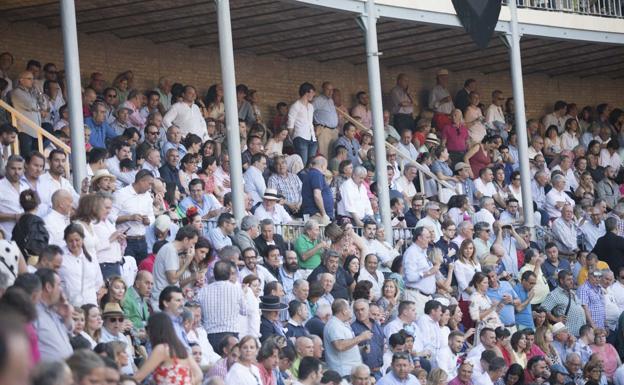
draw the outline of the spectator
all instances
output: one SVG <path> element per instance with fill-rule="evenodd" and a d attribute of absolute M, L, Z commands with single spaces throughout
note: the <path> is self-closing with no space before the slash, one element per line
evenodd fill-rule
<path fill-rule="evenodd" d="M 286 244 L 283 238 L 280 234 L 275 234 L 275 227 L 273 222 L 269 217 L 260 221 L 260 234 L 254 241 L 259 252 L 259 255 L 263 257 L 267 256 L 269 246 L 276 246 L 280 251 L 280 255 L 285 255 L 286 251 Z"/>
<path fill-rule="evenodd" d="M 40 202 L 37 193 L 29 189 L 20 193 L 19 198 L 19 202 L 24 212 L 20 217 L 13 229 L 12 238 L 19 248 L 25 258 L 29 258 L 29 256 L 38 256 L 48 243 L 49 239 L 49 234 L 42 219 L 35 214 Z"/>
<path fill-rule="evenodd" d="M 302 188 L 302 214 L 309 215 L 320 223 L 324 225 L 334 218 L 334 199 L 329 185 L 326 183 L 324 175 L 327 170 L 327 160 L 320 156 L 312 159 L 306 178 L 302 178 L 303 183 Z"/>
<path fill-rule="evenodd" d="M 276 190 L 278 195 L 283 197 L 281 203 L 284 207 L 291 215 L 296 216 L 298 215 L 302 205 L 302 181 L 293 173 L 289 172 L 286 158 L 282 156 L 278 156 L 273 159 L 275 172 L 269 177 L 267 187 Z"/>
<path fill-rule="evenodd" d="M 295 151 L 301 158 L 304 165 L 308 165 L 308 159 L 313 158 L 316 153 L 318 148 L 318 144 L 314 128 L 313 115 L 314 117 L 314 107 L 312 103 L 315 93 L 315 89 L 312 84 L 305 82 L 300 85 L 299 90 L 299 99 L 292 104 L 289 110 L 287 126 L 293 139 L 293 143 L 295 147 Z"/>
<path fill-rule="evenodd" d="M 352 319 L 352 313 L 347 301 L 342 299 L 337 299 L 332 306 L 332 310 L 333 316 L 326 325 L 324 339 L 324 344 L 326 351 L 326 360 L 330 369 L 338 371 L 343 376 L 349 375 L 351 367 L 363 363 L 357 346 L 362 342 L 368 341 L 373 337 L 373 333 L 367 330 L 363 332 L 356 337 L 351 329 L 344 324 Z"/>
<path fill-rule="evenodd" d="M 24 172 L 24 159 L 18 155 L 11 155 L 6 162 L 6 169 L 5 176 L 0 182 L 0 228 L 3 232 L 6 239 L 10 240 L 12 233 L 14 227 L 21 215 L 23 215 L 23 210 L 19 203 L 20 199 L 20 194 L 24 191 L 28 189 L 28 185 L 22 179 Z"/>
<path fill-rule="evenodd" d="M 604 292 L 599 283 L 603 274 L 599 269 L 594 271 L 590 271 L 586 282 L 577 288 L 577 295 L 580 303 L 583 307 L 587 323 L 595 328 L 604 328 L 606 315 L 605 310 Z"/>
<path fill-rule="evenodd" d="M 267 188 L 264 192 L 261 203 L 256 208 L 254 215 L 258 220 L 270 219 L 275 225 L 279 226 L 279 232 L 281 232 L 281 225 L 292 222 L 292 218 L 280 203 L 280 197 L 275 189 L 271 188 Z"/>
<path fill-rule="evenodd" d="M 0 126 L 0 147 L 1 151 L 0 158 L 0 176 L 4 176 L 6 170 L 8 158 L 13 154 L 13 145 L 17 137 L 18 133 L 17 129 L 11 123 L 5 123 Z"/>
<path fill-rule="evenodd" d="M 204 140 L 208 139 L 207 134 L 206 123 L 199 108 L 195 103 L 197 96 L 195 88 L 192 86 L 188 85 L 184 87 L 181 101 L 172 104 L 172 105 L 163 118 L 163 125 L 167 128 L 174 125 L 180 128 L 182 136 L 185 136 L 190 133 L 197 135 Z"/>
<path fill-rule="evenodd" d="M 605 228 L 606 232 L 604 236 L 599 237 L 592 251 L 592 254 L 596 254 L 600 260 L 608 263 L 609 268 L 614 272 L 619 272 L 624 263 L 624 243 L 622 238 L 617 235 L 617 220 L 614 218 L 607 218 L 605 221 Z"/>
<path fill-rule="evenodd" d="M 33 90 L 35 78 L 33 72 L 27 70 L 20 73 L 17 83 L 17 87 L 11 91 L 10 96 L 13 107 L 19 112 L 35 124 L 41 127 L 41 109 L 34 88 Z M 18 127 L 19 132 L 18 136 L 20 145 L 20 154 L 27 155 L 34 149 L 36 141 L 37 133 L 31 127 L 20 120 Z"/>
<path fill-rule="evenodd" d="M 574 284 L 574 280 L 572 274 L 569 270 L 562 270 L 557 274 L 558 280 L 558 286 L 548 294 L 542 305 L 548 313 L 548 318 L 553 322 L 561 322 L 574 336 L 578 336 L 580 327 L 586 323 L 586 315 L 581 303 L 577 296 L 572 291 Z"/>
<path fill-rule="evenodd" d="M 324 273 L 328 273 L 334 276 L 335 282 L 331 291 L 332 296 L 335 298 L 339 298 L 346 299 L 350 298 L 350 293 L 353 289 L 355 285 L 355 281 L 345 270 L 339 263 L 340 257 L 336 252 L 329 250 L 324 255 L 323 260 L 323 264 L 314 269 L 308 278 L 308 282 L 313 282 L 318 279 L 319 276 Z"/>
<path fill-rule="evenodd" d="M 268 161 L 266 155 L 259 153 L 252 156 L 249 168 L 244 172 L 245 190 L 251 195 L 253 202 L 253 206 L 257 206 L 262 202 L 262 198 L 266 189 L 266 183 L 263 174 L 267 166 Z"/>
<path fill-rule="evenodd" d="M 408 353 L 394 353 L 392 357 L 391 371 L 384 375 L 377 383 L 379 385 L 390 385 L 399 383 L 407 385 L 417 385 L 421 383 L 414 375 L 410 373 L 410 369 L 411 365 Z"/>
<path fill-rule="evenodd" d="M 133 286 L 129 287 L 125 294 L 122 304 L 125 317 L 132 322 L 134 328 L 138 330 L 145 329 L 148 320 L 149 312 L 148 302 L 150 297 L 151 291 L 154 283 L 154 279 L 151 273 L 144 270 L 138 272 Z"/>

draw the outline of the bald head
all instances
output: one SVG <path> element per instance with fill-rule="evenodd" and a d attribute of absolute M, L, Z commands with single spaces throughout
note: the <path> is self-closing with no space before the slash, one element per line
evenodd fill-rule
<path fill-rule="evenodd" d="M 72 207 L 73 199 L 71 194 L 66 190 L 64 189 L 60 189 L 53 193 L 51 198 L 52 204 L 53 209 L 58 212 L 64 215 L 69 215 Z"/>
<path fill-rule="evenodd" d="M 152 273 L 148 271 L 144 270 L 140 270 L 137 274 L 134 284 L 134 287 L 137 292 L 142 298 L 146 298 L 150 296 L 152 287 L 154 282 Z"/>
<path fill-rule="evenodd" d="M 314 352 L 314 343 L 312 339 L 308 337 L 303 336 L 297 338 L 295 343 L 295 347 L 297 354 L 301 357 L 312 357 Z"/>

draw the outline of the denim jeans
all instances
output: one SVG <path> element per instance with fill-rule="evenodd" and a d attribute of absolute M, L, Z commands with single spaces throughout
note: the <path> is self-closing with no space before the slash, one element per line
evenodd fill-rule
<path fill-rule="evenodd" d="M 140 239 L 127 239 L 127 245 L 124 254 L 130 256 L 134 257 L 138 266 L 142 260 L 144 260 L 147 256 L 147 244 L 145 238 Z"/>
<path fill-rule="evenodd" d="M 294 148 L 296 153 L 301 156 L 304 166 L 308 165 L 308 160 L 316 155 L 318 148 L 318 142 L 316 141 L 306 140 L 297 136 L 293 141 Z"/>
<path fill-rule="evenodd" d="M 114 276 L 121 276 L 121 265 L 118 263 L 102 263 L 101 262 L 100 267 L 102 274 L 104 280 L 108 280 L 109 277 Z"/>

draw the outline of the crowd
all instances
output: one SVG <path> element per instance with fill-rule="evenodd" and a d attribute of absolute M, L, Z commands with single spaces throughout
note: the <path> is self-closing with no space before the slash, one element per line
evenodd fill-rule
<path fill-rule="evenodd" d="M 482 103 L 477 79 L 468 79 L 453 97 L 449 88 L 449 71 L 440 69 L 425 109 L 415 111 L 415 93 L 402 73 L 384 101 L 384 129 L 387 145 L 387 181 L 376 178 L 369 103 L 366 91 L 359 91 L 353 108 L 331 82 L 300 84 L 297 99 L 277 104 L 274 117 L 262 116 L 260 92 L 239 84 L 237 96 L 245 193 L 245 215 L 240 222 L 233 217 L 222 86 L 215 83 L 202 97 L 195 88 L 161 77 L 155 90 L 136 91 L 131 70 L 118 75 L 109 86 L 101 72 L 92 73 L 82 92 L 88 177 L 76 191 L 66 175 L 69 154 L 47 142 L 44 154 L 36 150 L 36 134 L 22 122 L 15 128 L 7 111 L 0 111 L 0 236 L 0 383 L 4 385 L 141 385 L 316 385 L 320 384 L 383 385 L 624 385 L 624 243 L 623 158 L 624 112 L 607 104 L 583 107 L 557 100 L 551 114 L 527 121 L 532 185 L 521 185 L 513 99 L 494 89 L 489 102 Z M 14 57 L 8 52 L 0 54 L 0 93 L 13 107 L 64 142 L 71 141 L 63 75 L 54 64 L 31 60 L 15 80 Z M 389 189 L 393 234 L 387 238 L 380 220 L 377 192 Z M 526 204 L 534 216 L 541 236 L 523 225 Z M 534 202 L 523 202 L 522 188 L 531 188 Z"/>

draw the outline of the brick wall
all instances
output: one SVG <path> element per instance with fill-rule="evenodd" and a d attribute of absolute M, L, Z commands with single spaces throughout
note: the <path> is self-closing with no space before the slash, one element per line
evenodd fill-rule
<path fill-rule="evenodd" d="M 217 47 L 207 47 L 191 49 L 185 46 L 173 44 L 156 45 L 143 38 L 122 40 L 110 34 L 87 35 L 79 33 L 79 46 L 82 77 L 85 81 L 91 72 L 98 70 L 110 81 L 120 72 L 131 69 L 135 76 L 135 86 L 141 90 L 152 87 L 160 76 L 166 75 L 179 82 L 193 84 L 203 93 L 212 84 L 221 80 Z M 258 56 L 237 52 L 235 58 L 237 83 L 244 83 L 258 91 L 265 116 L 273 116 L 273 106 L 279 101 L 292 102 L 297 96 L 298 85 L 304 81 L 310 81 L 319 87 L 322 81 L 331 80 L 336 87 L 343 90 L 343 97 L 350 98 L 358 91 L 367 89 L 366 65 L 355 66 L 345 62 L 320 63 L 310 60 L 287 60 L 278 56 Z M 604 77 L 594 77 L 583 79 L 572 77 L 551 77 L 539 75 L 531 75 L 524 78 L 526 106 L 528 117 L 539 117 L 549 110 L 556 99 L 576 102 L 580 106 L 608 102 L 618 106 L 624 106 L 624 79 L 614 80 Z M 50 30 L 36 23 L 23 23 L 9 24 L 0 22 L 0 33 L 2 37 L 0 51 L 11 51 L 15 57 L 14 76 L 25 66 L 26 61 L 34 58 L 43 63 L 54 62 L 62 69 L 63 56 L 62 41 L 59 29 Z M 497 88 L 502 90 L 506 96 L 511 96 L 511 81 L 508 73 L 485 75 L 477 72 L 463 71 L 459 73 L 451 73 L 450 87 L 453 92 L 462 86 L 464 79 L 471 77 L 478 79 L 483 102 L 488 104 L 491 91 Z M 421 100 L 425 100 L 426 90 L 434 86 L 435 70 L 423 71 L 408 67 L 387 69 L 382 67 L 382 86 L 385 93 L 394 86 L 396 74 L 403 71 L 409 75 L 412 89 L 417 89 Z"/>

